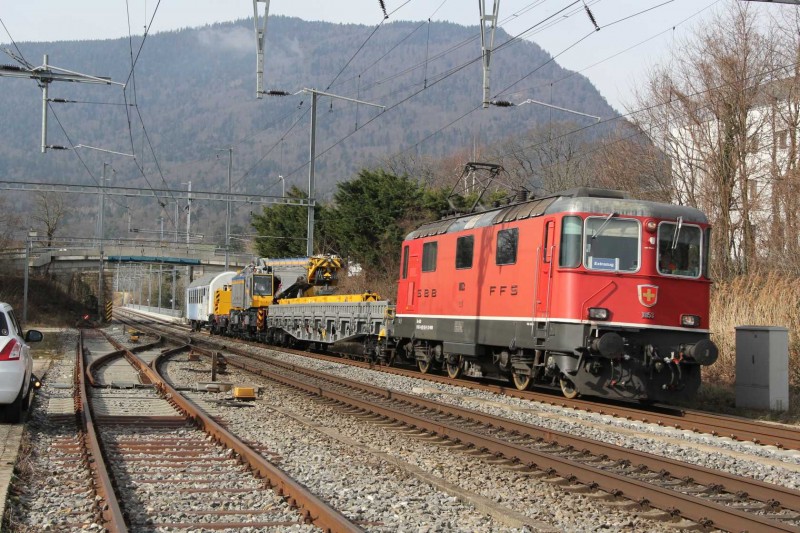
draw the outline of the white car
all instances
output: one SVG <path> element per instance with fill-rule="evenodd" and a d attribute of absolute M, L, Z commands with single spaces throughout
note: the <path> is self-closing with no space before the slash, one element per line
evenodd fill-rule
<path fill-rule="evenodd" d="M 32 359 L 28 342 L 40 342 L 43 337 L 42 333 L 36 330 L 30 330 L 24 335 L 11 306 L 6 303 L 0 302 L 0 412 L 5 422 L 18 423 L 22 418 L 23 411 L 28 407 L 35 379 L 32 374 Z"/>

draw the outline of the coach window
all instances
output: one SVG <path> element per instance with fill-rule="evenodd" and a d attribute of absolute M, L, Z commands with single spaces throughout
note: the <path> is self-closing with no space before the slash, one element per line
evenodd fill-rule
<path fill-rule="evenodd" d="M 436 270 L 437 252 L 438 245 L 437 242 L 428 242 L 423 245 L 422 270 L 424 272 L 431 272 Z"/>
<path fill-rule="evenodd" d="M 467 269 L 472 267 L 474 243 L 474 236 L 466 236 L 457 238 L 456 253 L 456 269 Z"/>
<path fill-rule="evenodd" d="M 402 279 L 407 279 L 408 271 L 409 250 L 409 246 L 404 246 L 403 251 L 403 257 L 402 262 L 403 260 L 402 271 Z"/>
<path fill-rule="evenodd" d="M 515 264 L 517 255 L 518 231 L 517 227 L 512 229 L 504 230 L 500 230 L 497 235 L 496 260 L 496 265 L 502 265 Z"/>
<path fill-rule="evenodd" d="M 679 219 L 677 223 L 669 222 L 662 222 L 658 229 L 658 260 L 657 264 L 658 272 L 663 275 L 691 277 L 695 278 L 700 277 L 702 240 L 702 233 L 700 227 L 685 224 Z"/>
<path fill-rule="evenodd" d="M 584 243 L 584 265 L 591 270 L 634 272 L 639 269 L 640 240 L 640 226 L 638 220 L 614 218 L 616 214 L 612 213 L 606 216 L 587 218 L 585 222 Z"/>
<path fill-rule="evenodd" d="M 582 222 L 581 218 L 576 216 L 565 216 L 562 222 L 560 251 L 559 256 L 559 267 L 575 268 L 581 265 Z"/>

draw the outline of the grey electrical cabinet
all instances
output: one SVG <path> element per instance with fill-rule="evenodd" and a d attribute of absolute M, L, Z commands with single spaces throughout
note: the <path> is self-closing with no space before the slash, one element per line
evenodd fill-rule
<path fill-rule="evenodd" d="M 736 372 L 735 395 L 737 407 L 778 410 L 783 412 L 789 408 L 788 357 L 788 329 L 784 327 L 768 326 L 737 326 L 736 331 Z"/>

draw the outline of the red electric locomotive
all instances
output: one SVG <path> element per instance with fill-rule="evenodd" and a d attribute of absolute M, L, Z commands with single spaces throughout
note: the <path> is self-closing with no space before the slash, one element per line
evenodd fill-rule
<path fill-rule="evenodd" d="M 710 227 L 704 214 L 695 208 L 632 199 L 618 191 L 582 188 L 472 214 L 455 216 L 425 225 L 409 234 L 403 244 L 392 340 L 398 355 L 416 362 L 423 373 L 435 366 L 445 368 L 450 375 L 509 377 L 520 390 L 535 382 L 560 386 L 565 396 L 588 395 L 631 400 L 661 401 L 694 395 L 700 384 L 700 366 L 714 363 L 718 349 L 709 338 L 709 280 L 708 271 Z"/>

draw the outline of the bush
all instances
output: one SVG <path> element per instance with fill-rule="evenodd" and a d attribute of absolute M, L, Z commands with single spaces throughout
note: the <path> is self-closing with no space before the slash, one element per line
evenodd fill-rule
<path fill-rule="evenodd" d="M 725 384 L 735 383 L 736 354 L 735 349 L 735 327 L 744 325 L 788 327 L 789 333 L 789 375 L 790 385 L 794 387 L 800 386 L 800 297 L 800 279 L 775 273 L 738 276 L 728 281 L 716 282 L 711 291 L 711 328 L 712 338 L 719 347 L 720 353 L 718 361 L 710 367 L 704 370 L 704 378 L 710 381 Z"/>

